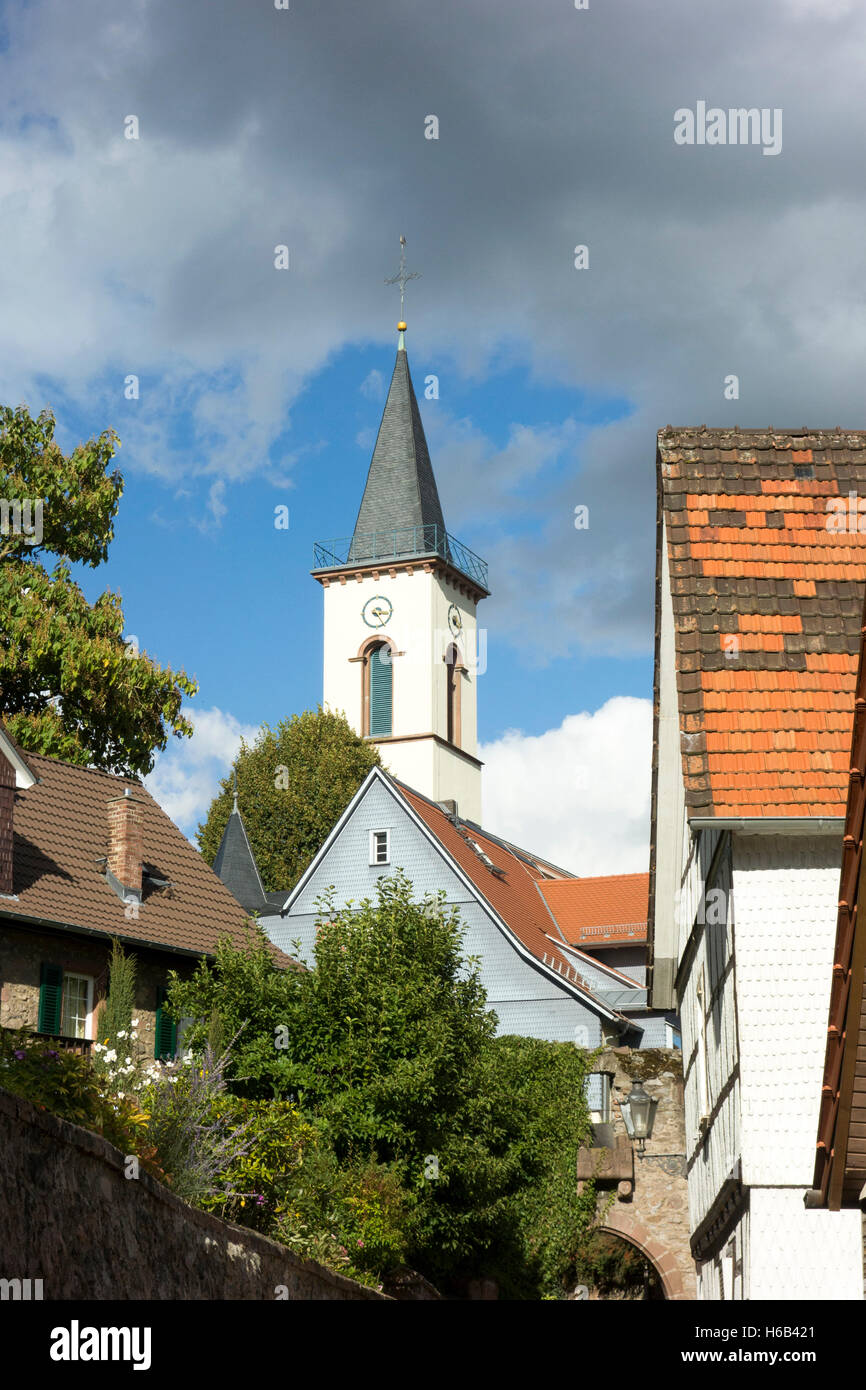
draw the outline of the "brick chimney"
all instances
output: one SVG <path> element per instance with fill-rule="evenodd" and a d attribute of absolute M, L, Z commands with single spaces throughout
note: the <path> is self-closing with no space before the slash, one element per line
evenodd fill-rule
<path fill-rule="evenodd" d="M 134 797 L 131 788 L 126 788 L 123 796 L 111 799 L 108 803 L 109 845 L 106 868 L 124 891 L 141 901 L 143 862 L 143 802 Z"/>
<path fill-rule="evenodd" d="M 16 783 L 15 769 L 2 752 L 0 752 L 0 894 L 12 895 L 13 891 L 13 858 L 14 806 Z"/>

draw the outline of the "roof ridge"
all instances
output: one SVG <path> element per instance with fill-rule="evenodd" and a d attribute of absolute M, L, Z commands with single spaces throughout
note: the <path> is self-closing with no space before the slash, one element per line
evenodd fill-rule
<path fill-rule="evenodd" d="M 129 782 L 139 786 L 147 792 L 147 789 L 142 779 L 132 774 L 120 773 L 112 773 L 103 768 L 89 765 L 85 766 L 68 760 L 55 757 L 49 754 L 32 752 L 25 749 L 19 744 L 22 754 L 26 758 L 38 759 L 53 765 L 70 768 L 79 772 L 99 775 L 117 781 Z"/>

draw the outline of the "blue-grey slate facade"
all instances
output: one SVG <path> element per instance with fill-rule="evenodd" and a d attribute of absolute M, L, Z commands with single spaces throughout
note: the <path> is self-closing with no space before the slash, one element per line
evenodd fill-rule
<path fill-rule="evenodd" d="M 621 1026 L 559 978 L 495 920 L 495 914 L 464 879 L 443 847 L 417 822 L 407 804 L 384 778 L 373 777 L 365 786 L 313 866 L 291 896 L 285 915 L 266 915 L 260 919 L 271 940 L 285 952 L 311 964 L 318 915 L 315 901 L 333 887 L 337 904 L 375 897 L 378 878 L 404 870 L 418 899 L 444 890 L 448 904 L 457 906 L 465 928 L 464 954 L 480 958 L 480 974 L 490 1008 L 497 1014 L 499 1034 L 515 1034 L 594 1048 L 603 1042 L 603 1029 L 611 1040 Z M 385 866 L 369 864 L 370 832 L 390 831 L 390 862 Z M 602 969 L 581 963 L 578 968 L 591 987 L 616 988 L 616 981 Z M 632 1033 L 628 1040 L 633 1046 L 638 1040 Z M 642 1019 L 639 1026 L 645 1030 L 648 1022 Z M 557 935 L 552 920 L 551 935 Z"/>

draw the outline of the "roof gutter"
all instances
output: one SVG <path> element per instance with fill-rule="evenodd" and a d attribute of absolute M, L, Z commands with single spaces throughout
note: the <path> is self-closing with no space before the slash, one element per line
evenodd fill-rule
<path fill-rule="evenodd" d="M 842 835 L 845 822 L 845 817 L 772 817 L 752 816 L 748 817 L 696 817 L 688 819 L 691 830 L 727 830 L 741 833 L 775 835 L 785 834 L 790 835 Z"/>

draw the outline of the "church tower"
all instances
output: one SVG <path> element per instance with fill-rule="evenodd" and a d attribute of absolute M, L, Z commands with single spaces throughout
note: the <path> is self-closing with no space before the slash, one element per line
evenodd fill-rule
<path fill-rule="evenodd" d="M 357 733 L 377 745 L 383 764 L 399 779 L 436 802 L 456 801 L 462 819 L 481 821 L 481 765 L 477 745 L 477 679 L 486 666 L 486 641 L 480 641 L 475 618 L 478 602 L 488 595 L 486 563 L 447 533 L 405 349 L 405 324 L 401 319 L 395 366 L 353 535 L 345 540 L 316 543 L 314 576 L 324 589 L 324 705 L 345 714 Z"/>

